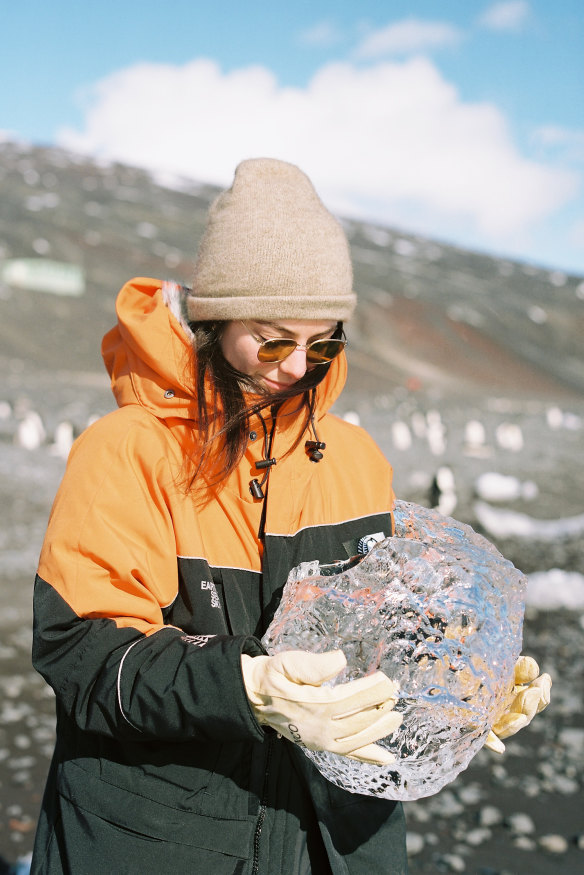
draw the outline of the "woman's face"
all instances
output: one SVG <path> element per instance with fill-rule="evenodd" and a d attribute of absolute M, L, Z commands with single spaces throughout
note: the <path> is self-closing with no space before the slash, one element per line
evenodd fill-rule
<path fill-rule="evenodd" d="M 334 320 L 281 320 L 266 322 L 249 319 L 244 325 L 241 321 L 230 321 L 226 326 L 221 339 L 221 348 L 224 357 L 233 367 L 258 381 L 270 392 L 276 392 L 288 388 L 304 376 L 307 370 L 320 365 L 307 365 L 306 351 L 298 348 L 282 361 L 273 363 L 260 362 L 257 356 L 259 344 L 249 331 L 263 340 L 282 337 L 294 339 L 300 346 L 305 346 L 315 340 L 331 337 L 337 324 Z"/>

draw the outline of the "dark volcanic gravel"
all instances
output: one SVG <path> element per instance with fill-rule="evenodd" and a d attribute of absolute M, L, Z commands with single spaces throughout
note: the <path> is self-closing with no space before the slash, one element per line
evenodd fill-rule
<path fill-rule="evenodd" d="M 530 609 L 525 623 L 524 651 L 534 656 L 553 677 L 552 704 L 534 725 L 509 741 L 503 757 L 482 750 L 462 776 L 434 797 L 405 805 L 411 873 L 465 872 L 480 875 L 555 875 L 559 872 L 574 875 L 584 870 L 584 612 L 563 610 L 535 613 Z M 32 579 L 51 503 L 65 464 L 49 451 L 50 438 L 34 453 L 13 445 L 9 420 L 0 429 L 0 483 L 3 495 L 0 535 L 0 595 L 4 609 L 0 613 L 0 875 L 30 852 L 53 740 L 54 708 L 52 694 L 30 665 Z M 391 413 L 365 422 L 395 464 L 400 498 L 425 503 L 427 482 L 440 463 L 452 465 L 460 501 L 452 516 L 472 524 L 473 479 L 484 470 L 514 473 L 521 479 L 534 478 L 545 501 L 516 509 L 544 519 L 582 514 L 581 468 L 576 464 L 582 431 L 544 432 L 544 410 L 520 415 L 526 439 L 523 453 L 496 453 L 485 459 L 465 459 L 457 437 L 470 411 L 443 412 L 449 435 L 445 454 L 434 459 L 420 440 L 404 452 L 389 443 Z M 556 567 L 584 574 L 584 552 L 581 536 L 545 544 L 515 538 L 497 546 L 519 567 L 528 572 Z M 94 409 L 103 413 L 102 387 L 92 400 L 85 386 L 81 408 L 77 411 L 76 393 L 66 401 L 78 415 L 77 428 Z M 45 389 L 39 376 L 35 396 L 29 384 L 24 391 L 47 420 L 61 421 L 64 412 L 51 403 L 44 411 L 40 395 Z M 486 422 L 490 431 L 508 411 Z"/>

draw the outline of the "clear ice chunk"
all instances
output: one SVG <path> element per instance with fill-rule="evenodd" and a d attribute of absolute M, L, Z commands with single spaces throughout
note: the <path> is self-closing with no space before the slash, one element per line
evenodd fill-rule
<path fill-rule="evenodd" d="M 303 750 L 329 781 L 352 792 L 401 800 L 412 800 L 434 794 L 464 770 L 485 741 L 491 725 L 502 712 L 513 685 L 514 664 L 521 651 L 526 578 L 492 544 L 468 526 L 419 505 L 398 501 L 395 508 L 395 535 L 376 544 L 367 555 L 323 567 L 316 561 L 302 563 L 289 574 L 278 609 L 262 641 L 269 654 L 297 648 L 314 652 L 343 649 L 348 666 L 331 684 L 340 683 L 381 670 L 400 686 L 396 708 L 404 715 L 401 727 L 379 743 L 395 755 L 395 762 L 383 768 L 331 753 Z"/>

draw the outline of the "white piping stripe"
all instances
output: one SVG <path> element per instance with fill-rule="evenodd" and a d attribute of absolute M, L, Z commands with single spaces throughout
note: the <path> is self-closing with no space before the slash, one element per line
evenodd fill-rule
<path fill-rule="evenodd" d="M 138 639 L 127 649 L 122 658 L 118 669 L 117 684 L 118 705 L 122 716 L 132 727 L 138 731 L 141 731 L 129 720 L 124 711 L 121 698 L 121 674 L 123 665 L 126 658 L 131 649 L 143 639 Z"/>
<path fill-rule="evenodd" d="M 198 560 L 206 562 L 209 566 L 209 568 L 248 571 L 252 573 L 261 573 L 261 571 L 259 570 L 237 566 L 219 565 L 212 565 L 207 558 L 198 556 L 191 556 L 178 554 L 177 557 L 179 559 L 194 560 Z"/>
<path fill-rule="evenodd" d="M 335 523 L 325 523 L 310 525 L 301 528 L 292 533 L 283 533 L 265 532 L 266 536 L 275 537 L 294 537 L 301 532 L 311 529 L 326 528 L 365 519 L 365 518 L 369 519 L 378 516 L 384 516 L 391 515 L 392 511 L 384 511 L 373 514 L 360 515 L 354 518 L 348 519 Z"/>
<path fill-rule="evenodd" d="M 139 732 L 143 731 L 134 725 L 125 714 L 122 704 L 121 691 L 121 675 L 124 662 L 131 649 L 139 643 L 145 640 L 145 638 L 139 638 L 128 647 L 121 660 L 119 665 L 117 677 L 117 691 L 118 703 L 121 714 L 128 724 L 130 725 Z M 165 627 L 169 629 L 176 629 L 176 627 Z M 156 631 L 159 632 L 164 630 L 162 628 Z"/>

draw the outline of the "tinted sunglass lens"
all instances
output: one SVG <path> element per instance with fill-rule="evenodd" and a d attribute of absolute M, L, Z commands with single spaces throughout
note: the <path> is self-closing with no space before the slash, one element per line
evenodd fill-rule
<path fill-rule="evenodd" d="M 345 341 L 331 338 L 315 341 L 308 346 L 306 350 L 307 363 L 314 365 L 328 363 L 338 355 L 345 346 Z M 282 361 L 295 351 L 297 344 L 294 340 L 285 338 L 275 338 L 264 341 L 260 346 L 257 355 L 259 361 L 266 363 L 274 363 Z"/>
<path fill-rule="evenodd" d="M 307 349 L 307 361 L 311 364 L 321 364 L 329 362 L 335 358 L 345 346 L 344 340 L 332 339 L 315 340 Z"/>
<path fill-rule="evenodd" d="M 258 350 L 258 359 L 262 362 L 277 362 L 283 360 L 295 350 L 297 345 L 292 339 L 280 338 L 265 341 L 261 344 Z"/>

